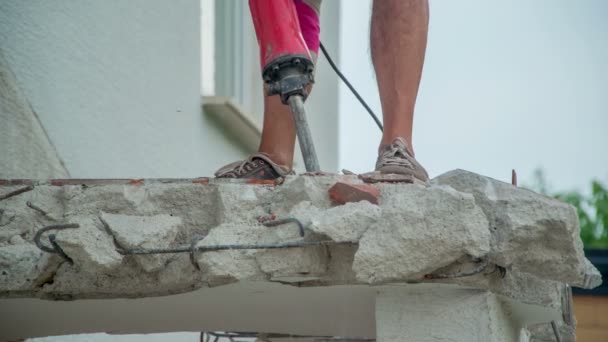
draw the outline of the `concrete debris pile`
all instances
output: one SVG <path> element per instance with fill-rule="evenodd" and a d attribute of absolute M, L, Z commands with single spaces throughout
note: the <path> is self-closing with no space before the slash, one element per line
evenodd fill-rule
<path fill-rule="evenodd" d="M 355 176 L 300 176 L 287 178 L 282 185 L 264 185 L 222 180 L 134 180 L 0 181 L 0 248 L 0 296 L 63 299 L 145 297 L 181 293 L 238 282 L 268 282 L 309 287 L 341 285 L 379 285 L 413 283 L 446 283 L 486 290 L 514 301 L 561 309 L 564 284 L 591 289 L 601 283 L 601 275 L 584 257 L 576 212 L 571 206 L 528 190 L 462 170 L 455 170 L 433 179 L 429 185 L 409 184 L 364 184 Z"/>

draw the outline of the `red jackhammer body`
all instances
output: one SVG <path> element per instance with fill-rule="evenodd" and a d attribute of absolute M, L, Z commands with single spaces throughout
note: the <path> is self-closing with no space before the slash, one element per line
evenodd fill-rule
<path fill-rule="evenodd" d="M 279 95 L 283 103 L 290 106 L 293 115 L 300 146 L 307 171 L 312 172 L 320 170 L 318 161 L 304 109 L 304 102 L 308 95 L 306 90 L 306 86 L 314 82 L 314 64 L 301 32 L 299 23 L 293 0 L 249 0 L 249 4 L 260 50 L 262 76 L 267 85 L 268 95 Z"/>

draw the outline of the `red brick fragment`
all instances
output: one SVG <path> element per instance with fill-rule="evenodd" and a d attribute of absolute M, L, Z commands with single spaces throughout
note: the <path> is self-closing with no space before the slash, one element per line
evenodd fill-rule
<path fill-rule="evenodd" d="M 50 182 L 51 185 L 54 186 L 62 186 L 66 183 L 65 180 L 61 179 L 52 179 Z"/>
<path fill-rule="evenodd" d="M 372 185 L 362 184 L 352 184 L 341 182 L 336 182 L 328 191 L 330 198 L 333 202 L 341 205 L 350 202 L 357 202 L 365 200 L 378 205 L 380 193 L 378 189 Z"/>
<path fill-rule="evenodd" d="M 199 178 L 192 180 L 192 183 L 197 184 L 209 184 L 209 178 Z"/>
<path fill-rule="evenodd" d="M 128 182 L 128 184 L 133 185 L 140 185 L 144 183 L 144 179 L 130 179 Z"/>
<path fill-rule="evenodd" d="M 268 185 L 278 185 L 277 180 L 258 179 L 256 179 L 250 178 L 252 179 L 247 179 L 247 184 Z"/>

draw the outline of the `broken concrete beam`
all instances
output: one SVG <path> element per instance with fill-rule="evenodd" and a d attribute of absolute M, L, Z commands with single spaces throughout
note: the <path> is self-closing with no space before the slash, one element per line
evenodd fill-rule
<path fill-rule="evenodd" d="M 390 309 L 392 303 L 413 304 L 430 293 L 462 299 L 462 305 L 476 308 L 478 320 L 469 323 L 485 327 L 484 319 L 491 320 L 486 337 L 501 328 L 525 341 L 529 335 L 519 325 L 557 321 L 566 310 L 563 299 L 563 283 L 590 288 L 600 283 L 599 274 L 583 256 L 575 209 L 556 200 L 479 175 L 459 170 L 435 178 L 430 184 L 367 184 L 379 193 L 377 205 L 365 200 L 336 206 L 327 191 L 338 182 L 357 187 L 364 183 L 354 176 L 289 177 L 282 182 L 257 184 L 246 181 L 198 179 L 192 180 L 54 180 L 48 181 L 0 180 L 0 297 L 7 297 L 0 306 L 0 316 L 20 320 L 58 307 L 37 302 L 30 310 L 15 310 L 25 298 L 73 300 L 74 320 L 89 311 L 87 304 L 101 307 L 112 298 L 112 311 L 126 312 L 137 304 L 143 307 L 156 296 L 193 296 L 207 299 L 189 305 L 191 312 L 202 306 L 215 308 L 202 321 L 213 322 L 201 327 L 201 320 L 178 320 L 184 323 L 143 328 L 123 324 L 127 316 L 113 315 L 89 325 L 76 319 L 73 327 L 58 328 L 48 316 L 36 321 L 37 328 L 24 330 L 6 320 L 0 323 L 0 331 L 7 331 L 11 339 L 74 332 L 110 331 L 142 332 L 202 329 L 208 330 L 267 331 L 374 338 L 375 328 L 350 322 L 347 329 L 314 313 L 307 314 L 307 325 L 287 323 L 280 317 L 294 315 L 307 305 L 332 307 L 362 296 L 367 306 L 345 309 L 363 314 L 355 322 L 373 322 L 373 303 L 377 291 L 399 292 L 395 300 L 380 295 L 377 299 L 378 340 L 390 341 L 396 314 L 412 315 Z M 274 313 L 262 324 L 250 324 L 252 313 L 238 306 L 257 295 L 265 298 L 254 306 Z M 137 298 L 116 309 L 116 298 Z M 290 288 L 288 297 L 281 297 L 278 286 Z M 338 286 L 344 298 L 329 293 Z M 172 321 L 158 312 L 157 322 Z M 475 293 L 475 296 L 451 296 L 455 293 Z M 245 312 L 243 320 L 236 319 L 235 312 Z M 459 325 L 445 326 L 447 335 Z M 175 310 L 185 310 L 183 301 Z M 57 229 L 70 223 L 70 229 Z"/>
<path fill-rule="evenodd" d="M 437 178 L 428 186 L 417 184 L 369 184 L 380 193 L 378 205 L 366 201 L 337 206 L 330 201 L 328 190 L 338 182 L 359 186 L 363 183 L 354 176 L 290 177 L 281 184 L 257 185 L 242 181 L 210 180 L 136 180 L 0 181 L 0 196 L 31 185 L 31 189 L 0 201 L 1 218 L 0 251 L 3 272 L 0 276 L 0 296 L 11 296 L 71 299 L 157 296 L 241 281 L 257 281 L 294 283 L 300 286 L 327 286 L 339 284 L 385 284 L 409 282 L 439 282 L 472 286 L 528 302 L 541 301 L 520 283 L 533 280 L 537 284 L 567 283 L 588 288 L 599 284 L 599 273 L 584 259 L 575 210 L 564 203 L 505 183 L 464 171 L 453 171 Z M 80 228 L 43 233 L 40 242 L 54 253 L 38 251 L 33 241 L 36 233 L 43 227 L 60 223 L 77 223 Z M 270 227 L 259 220 L 264 217 L 297 219 Z M 49 215 L 27 206 L 26 202 L 34 204 Z M 49 240 L 51 234 L 55 235 L 56 251 Z M 25 272 L 30 282 L 14 281 L 23 278 Z"/>

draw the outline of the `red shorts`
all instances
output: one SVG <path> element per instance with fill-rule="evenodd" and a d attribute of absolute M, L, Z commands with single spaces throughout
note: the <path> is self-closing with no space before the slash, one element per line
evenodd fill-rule
<path fill-rule="evenodd" d="M 319 49 L 320 41 L 320 22 L 319 18 L 320 10 L 321 0 L 294 0 L 300 26 L 300 30 L 309 50 L 317 54 Z"/>

